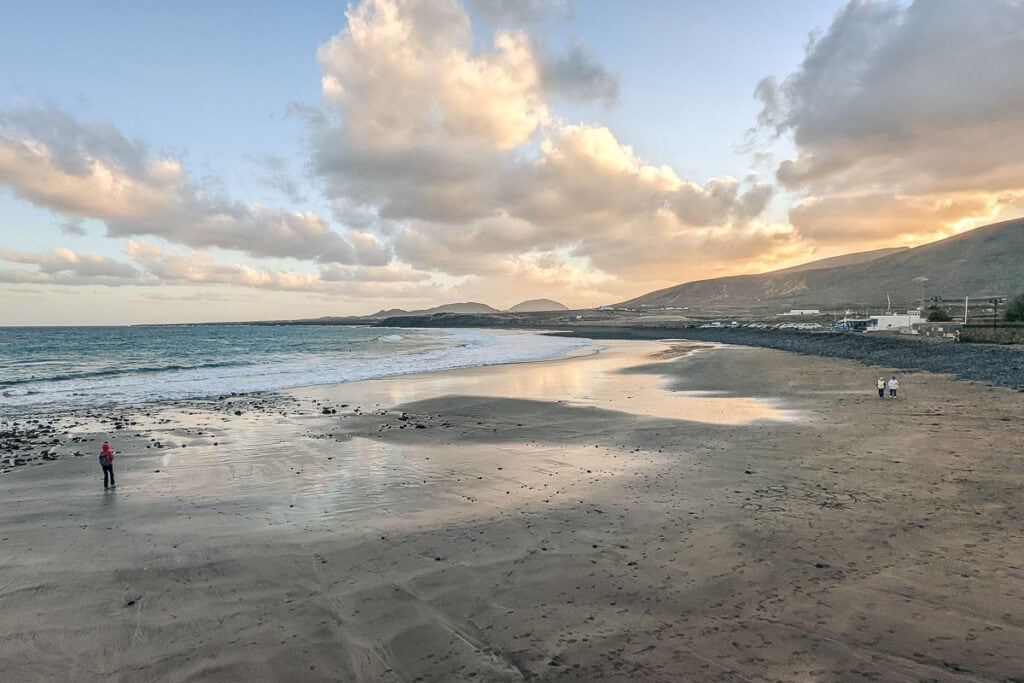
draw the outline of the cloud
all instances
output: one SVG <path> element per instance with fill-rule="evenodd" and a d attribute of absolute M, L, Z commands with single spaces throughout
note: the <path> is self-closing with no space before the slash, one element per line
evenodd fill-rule
<path fill-rule="evenodd" d="M 308 200 L 306 193 L 302 191 L 299 183 L 290 171 L 288 163 L 284 158 L 276 155 L 266 154 L 253 159 L 265 169 L 265 174 L 261 181 L 264 186 L 280 192 L 294 204 L 305 204 Z"/>
<path fill-rule="evenodd" d="M 366 267 L 356 266 L 342 266 L 331 264 L 321 268 L 320 278 L 327 282 L 365 282 L 384 283 L 423 282 L 430 279 L 430 274 L 407 266 L 394 265 Z"/>
<path fill-rule="evenodd" d="M 532 142 L 540 127 L 550 120 L 537 64 L 524 33 L 498 33 L 493 51 L 473 54 L 474 40 L 466 14 L 454 0 L 397 2 L 372 0 L 349 8 L 347 28 L 319 49 L 326 113 L 314 127 L 314 164 L 340 217 L 352 217 L 367 209 L 386 222 L 410 219 L 463 222 L 496 214 L 497 183 L 517 148 Z"/>
<path fill-rule="evenodd" d="M 165 283 L 174 284 L 205 284 L 230 285 L 281 291 L 324 292 L 329 290 L 327 283 L 312 275 L 279 270 L 261 269 L 242 264 L 226 263 L 217 263 L 210 253 L 199 251 L 191 251 L 187 253 L 167 253 L 153 245 L 129 242 L 128 254 L 150 273 Z"/>
<path fill-rule="evenodd" d="M 522 266 L 543 253 L 549 259 L 599 259 L 598 249 L 627 243 L 643 233 L 653 242 L 662 237 L 697 249 L 709 227 L 740 232 L 763 211 L 772 196 L 772 186 L 750 179 L 717 178 L 702 185 L 680 178 L 671 167 L 647 163 L 604 126 L 593 124 L 566 125 L 551 113 L 546 97 L 553 91 L 546 79 L 562 80 L 557 90 L 577 88 L 579 97 L 613 98 L 616 82 L 576 45 L 554 71 L 547 69 L 533 42 L 522 32 L 497 31 L 491 49 L 474 41 L 468 18 L 456 2 L 369 0 L 348 10 L 349 26 L 318 50 L 324 93 L 324 115 L 311 117 L 315 166 L 338 215 L 389 241 L 397 258 L 415 268 L 460 277 L 498 278 L 513 272 L 541 283 L 545 270 Z M 624 259 L 604 258 L 599 279 L 638 269 Z M 650 257 L 636 252 L 638 265 Z M 570 271 L 580 263 L 561 262 Z M 488 17 L 502 14 L 492 5 Z"/>
<path fill-rule="evenodd" d="M 321 265 L 319 274 L 304 273 L 270 268 L 259 268 L 243 264 L 217 262 L 211 253 L 198 250 L 190 250 L 186 252 L 170 251 L 150 242 L 128 240 L 126 254 L 147 274 L 165 284 L 206 285 L 232 286 L 284 292 L 315 293 L 342 298 L 348 297 L 363 305 L 362 298 L 377 299 L 389 296 L 423 297 L 436 292 L 428 273 L 393 264 L 385 266 L 345 266 L 335 263 Z"/>
<path fill-rule="evenodd" d="M 223 285 L 286 292 L 303 292 L 350 296 L 354 293 L 389 291 L 398 292 L 404 287 L 415 287 L 418 296 L 422 296 L 429 284 L 430 274 L 404 266 L 345 266 L 335 263 L 322 265 L 318 275 L 271 268 L 261 268 L 243 264 L 218 262 L 211 253 L 201 250 L 190 249 L 184 252 L 166 249 L 152 242 L 128 240 L 125 251 L 132 264 L 96 254 L 76 252 L 62 247 L 40 254 L 12 251 L 0 251 L 0 260 L 25 267 L 0 268 L 0 283 L 28 284 L 126 286 L 183 285 Z"/>
<path fill-rule="evenodd" d="M 600 101 L 609 106 L 618 101 L 620 80 L 617 75 L 609 72 L 588 53 L 580 43 L 573 43 L 565 55 L 549 57 L 543 60 L 541 69 L 543 82 L 549 92 L 563 95 L 572 99 L 583 101 Z"/>
<path fill-rule="evenodd" d="M 506 170 L 500 197 L 502 213 L 454 225 L 437 221 L 411 221 L 394 239 L 395 254 L 420 268 L 437 268 L 456 275 L 500 274 L 516 263 L 515 257 L 530 253 L 568 254 L 584 258 L 608 275 L 640 276 L 644 281 L 663 278 L 670 281 L 685 276 L 687 269 L 707 263 L 707 259 L 690 258 L 717 240 L 725 243 L 745 240 L 747 224 L 761 212 L 772 195 L 769 185 L 729 178 L 713 179 L 703 186 L 681 180 L 670 167 L 648 165 L 629 148 L 619 143 L 608 129 L 595 126 L 562 126 L 543 142 L 535 159 Z M 729 261 L 745 250 L 734 248 L 723 250 Z M 773 240 L 759 242 L 768 250 L 782 238 L 777 235 Z M 672 248 L 659 249 L 659 242 Z"/>
<path fill-rule="evenodd" d="M 172 211 L 162 212 L 146 218 L 132 221 L 108 220 L 108 235 L 120 237 L 150 235 L 195 248 L 214 247 L 237 250 L 255 257 L 287 257 L 308 261 L 354 263 L 357 259 L 357 251 L 352 244 L 335 233 L 326 219 L 314 212 L 296 212 L 237 202 L 196 199 L 192 201 L 186 200 Z"/>
<path fill-rule="evenodd" d="M 828 30 L 810 42 L 802 66 L 779 84 L 771 77 L 762 81 L 754 92 L 763 104 L 759 122 L 781 135 L 792 135 L 798 153 L 778 166 L 778 181 L 804 198 L 790 213 L 795 226 L 804 237 L 828 241 L 872 241 L 889 234 L 934 239 L 955 230 L 958 225 L 990 219 L 993 204 L 1005 206 L 1017 200 L 1024 185 L 1024 158 L 1016 151 L 1024 147 L 1024 72 L 1016 66 L 1024 62 L 1024 10 L 1018 1 L 999 0 L 981 3 L 958 0 L 936 2 L 919 0 L 908 5 L 865 1 L 850 2 L 837 14 Z"/>
<path fill-rule="evenodd" d="M 671 167 L 649 165 L 629 147 L 619 142 L 608 128 L 602 126 L 572 125 L 559 127 L 542 143 L 539 156 L 534 162 L 519 167 L 512 183 L 510 201 L 517 215 L 527 219 L 568 229 L 573 239 L 584 239 L 597 231 L 601 233 L 620 231 L 625 224 L 638 222 L 671 230 L 741 222 L 759 214 L 772 194 L 770 186 L 756 183 L 741 193 L 741 183 L 732 178 L 713 179 L 703 186 L 680 179 Z M 666 224 L 660 218 L 666 213 L 674 218 L 676 225 Z"/>
<path fill-rule="evenodd" d="M 59 228 L 63 234 L 75 236 L 84 236 L 88 234 L 84 227 L 84 219 L 80 218 L 67 218 L 60 222 Z"/>
<path fill-rule="evenodd" d="M 317 192 L 330 202 L 331 215 L 240 200 L 214 183 L 199 182 L 176 156 L 154 152 L 143 142 L 127 139 L 112 124 L 83 122 L 55 110 L 18 110 L 0 114 L 0 180 L 25 199 L 74 220 L 103 220 L 108 237 L 127 239 L 139 280 L 184 284 L 224 285 L 346 296 L 404 296 L 427 301 L 472 291 L 554 296 L 559 290 L 595 303 L 594 297 L 627 294 L 628 287 L 661 286 L 718 272 L 707 252 L 736 267 L 778 258 L 794 245 L 793 232 L 762 225 L 761 216 L 773 196 L 773 187 L 753 177 L 688 180 L 667 165 L 645 159 L 600 123 L 567 124 L 551 108 L 556 96 L 610 103 L 617 97 L 619 80 L 576 43 L 563 54 L 551 54 L 543 42 L 542 25 L 562 11 L 540 3 L 477 2 L 477 14 L 504 25 L 490 36 L 475 36 L 470 18 L 456 0 L 369 0 L 348 6 L 346 27 L 317 50 L 323 94 L 321 105 L 292 107 L 309 125 L 311 183 L 300 189 L 281 156 L 257 156 L 265 185 L 298 205 Z M 237 251 L 254 259 L 290 258 L 302 262 L 294 271 L 220 262 L 211 250 Z M 157 237 L 185 250 L 143 242 Z"/>
<path fill-rule="evenodd" d="M 527 141 L 549 115 L 541 93 L 539 71 L 524 33 L 497 33 L 492 52 L 472 54 L 473 37 L 468 17 L 455 0 L 368 0 L 348 9 L 348 27 L 317 50 L 325 98 L 341 113 L 348 139 L 358 148 L 380 151 L 480 143 L 507 150 Z"/>
<path fill-rule="evenodd" d="M 169 207 L 172 201 L 171 191 L 184 179 L 180 164 L 170 158 L 150 159 L 144 146 L 126 139 L 109 124 L 83 124 L 64 113 L 49 109 L 9 111 L 0 113 L 0 182 L 11 187 L 17 195 L 33 203 L 73 217 L 130 220 L 154 214 Z"/>
<path fill-rule="evenodd" d="M 1024 200 L 1024 193 L 1009 196 L 992 193 L 969 192 L 919 196 L 894 194 L 885 191 L 851 196 L 831 196 L 807 198 L 790 209 L 789 216 L 791 224 L 807 239 L 820 243 L 838 242 L 845 243 L 851 242 L 851 235 L 864 242 L 929 242 L 941 226 L 955 226 L 965 219 L 980 222 L 990 222 L 995 220 L 1005 202 Z M 836 230 L 833 226 L 842 226 L 842 231 Z"/>
<path fill-rule="evenodd" d="M 495 261 L 493 270 L 481 271 L 481 274 L 467 276 L 450 290 L 451 299 L 484 301 L 501 309 L 529 299 L 552 298 L 564 304 L 584 306 L 600 304 L 622 298 L 616 287 L 621 284 L 615 278 L 597 271 L 583 259 L 566 259 L 564 254 L 546 251 L 538 251 L 529 253 L 505 256 Z"/>
<path fill-rule="evenodd" d="M 259 257 L 281 257 L 322 262 L 358 263 L 363 258 L 374 264 L 387 260 L 386 247 L 363 234 L 355 245 L 336 232 L 325 218 L 313 212 L 298 212 L 246 203 L 200 190 L 178 160 L 168 156 L 153 157 L 144 144 L 126 139 L 110 124 L 80 122 L 67 114 L 49 108 L 0 112 L 0 183 L 10 186 L 16 194 L 34 204 L 57 212 L 71 219 L 94 218 L 106 222 L 108 237 L 152 235 L 194 248 L 220 247 Z"/>
<path fill-rule="evenodd" d="M 76 285 L 85 284 L 113 286 L 121 286 L 127 284 L 145 284 L 142 273 L 132 265 L 97 254 L 80 254 L 65 248 L 56 248 L 45 254 L 34 254 L 12 251 L 0 251 L 0 259 L 7 262 L 35 266 L 35 270 L 23 269 L 0 269 L 0 282 Z"/>
<path fill-rule="evenodd" d="M 594 266 L 633 283 L 677 283 L 692 280 L 751 272 L 763 272 L 790 261 L 802 251 L 804 245 L 794 240 L 788 226 L 751 225 L 745 228 L 707 228 L 685 232 L 659 231 L 637 231 L 629 237 L 613 236 L 589 245 L 585 253 Z"/>
<path fill-rule="evenodd" d="M 555 18 L 564 18 L 570 14 L 571 8 L 566 0 L 470 0 L 470 5 L 475 12 L 482 17 L 498 25 L 506 25 L 533 27 Z"/>
<path fill-rule="evenodd" d="M 550 95 L 560 95 L 577 101 L 599 101 L 609 106 L 617 102 L 619 91 L 619 75 L 610 72 L 592 56 L 580 42 L 574 41 L 563 55 L 549 48 L 545 30 L 553 23 L 571 18 L 572 8 L 566 0 L 471 0 L 468 4 L 475 16 L 489 25 L 521 30 L 528 35 L 533 46 L 545 92 Z"/>

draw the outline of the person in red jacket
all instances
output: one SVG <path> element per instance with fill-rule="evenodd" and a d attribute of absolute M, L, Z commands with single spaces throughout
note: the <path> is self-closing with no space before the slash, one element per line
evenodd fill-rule
<path fill-rule="evenodd" d="M 114 476 L 113 465 L 114 453 L 110 448 L 109 443 L 103 442 L 101 453 L 99 456 L 99 460 L 104 476 L 104 489 L 108 489 L 108 479 L 110 487 L 116 487 Z"/>

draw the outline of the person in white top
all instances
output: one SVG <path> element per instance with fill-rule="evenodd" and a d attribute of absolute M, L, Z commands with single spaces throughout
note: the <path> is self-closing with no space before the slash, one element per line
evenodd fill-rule
<path fill-rule="evenodd" d="M 896 398 L 899 387 L 899 383 L 895 375 L 888 381 L 888 386 L 890 398 Z"/>

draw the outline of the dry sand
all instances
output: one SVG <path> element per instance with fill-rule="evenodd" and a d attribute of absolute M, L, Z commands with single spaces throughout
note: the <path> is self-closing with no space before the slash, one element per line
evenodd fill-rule
<path fill-rule="evenodd" d="M 600 356 L 301 390 L 286 397 L 137 409 L 128 428 L 111 432 L 119 489 L 104 493 L 95 455 L 24 467 L 0 477 L 0 680 L 320 680 L 941 681 L 1024 681 L 1024 436 L 1020 428 L 1024 394 L 927 374 L 902 375 L 899 400 L 878 400 L 873 383 L 887 369 L 760 349 L 616 341 Z M 73 431 L 92 454 L 104 435 L 84 424 Z"/>

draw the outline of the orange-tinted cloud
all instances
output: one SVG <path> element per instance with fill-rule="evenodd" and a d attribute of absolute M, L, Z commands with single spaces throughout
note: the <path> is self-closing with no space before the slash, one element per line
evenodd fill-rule
<path fill-rule="evenodd" d="M 564 272 L 589 283 L 616 283 L 621 275 L 643 273 L 645 280 L 665 284 L 687 275 L 684 265 L 697 263 L 681 254 L 700 251 L 713 230 L 717 240 L 745 242 L 749 225 L 761 214 L 773 194 L 769 184 L 721 177 L 701 184 L 680 178 L 671 167 L 647 163 L 603 125 L 564 123 L 551 113 L 544 96 L 548 88 L 537 47 L 523 32 L 498 32 L 491 50 L 475 45 L 465 13 L 454 0 L 435 2 L 371 0 L 349 9 L 349 26 L 319 50 L 326 112 L 315 124 L 316 167 L 340 215 L 386 235 L 398 259 L 415 267 L 477 282 L 502 282 L 500 287 L 565 284 Z M 565 57 L 565 78 L 591 84 L 580 89 L 599 99 L 601 70 L 579 50 Z M 664 266 L 650 269 L 651 254 L 629 247 L 639 241 L 648 246 L 661 239 L 683 248 L 657 253 Z M 554 265 L 549 268 L 535 268 L 539 254 Z"/>
<path fill-rule="evenodd" d="M 778 182 L 801 197 L 789 215 L 799 235 L 812 242 L 867 246 L 894 240 L 924 242 L 950 234 L 957 229 L 1024 212 L 1020 199 L 1024 186 L 1024 96 L 1024 48 L 1024 8 L 1014 0 L 993 0 L 986 2 L 918 0 L 907 5 L 867 1 L 850 2 L 836 16 L 829 29 L 811 42 L 801 67 L 778 84 L 764 79 L 755 92 L 765 105 L 759 121 L 782 135 L 792 135 L 798 153 L 778 166 Z"/>

